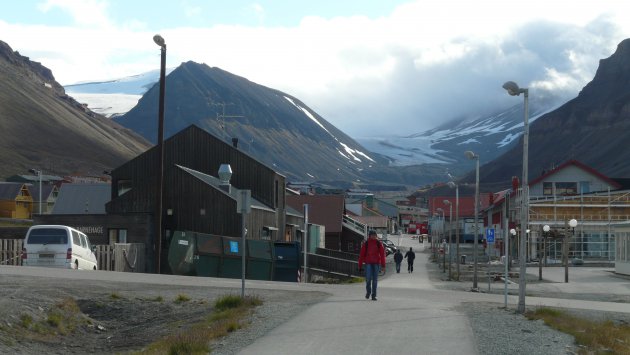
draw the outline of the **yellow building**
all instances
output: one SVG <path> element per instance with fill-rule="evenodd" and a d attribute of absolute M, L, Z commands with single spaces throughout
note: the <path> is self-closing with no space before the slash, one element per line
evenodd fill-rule
<path fill-rule="evenodd" d="M 32 219 L 33 199 L 25 183 L 4 182 L 0 182 L 0 218 L 21 219 Z"/>

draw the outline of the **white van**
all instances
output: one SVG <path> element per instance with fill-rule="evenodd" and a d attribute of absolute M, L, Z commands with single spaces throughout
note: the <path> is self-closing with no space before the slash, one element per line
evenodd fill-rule
<path fill-rule="evenodd" d="M 93 270 L 97 270 L 97 261 L 88 237 L 83 233 L 71 227 L 60 225 L 36 225 L 29 228 L 24 241 L 22 252 L 22 265 L 27 266 L 37 266 L 76 269 Z"/>

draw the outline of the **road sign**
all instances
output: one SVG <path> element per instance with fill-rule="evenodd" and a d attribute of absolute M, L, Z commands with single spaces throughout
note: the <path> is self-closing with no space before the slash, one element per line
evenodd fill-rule
<path fill-rule="evenodd" d="M 494 243 L 495 241 L 495 230 L 490 228 L 486 230 L 486 237 L 487 243 Z"/>

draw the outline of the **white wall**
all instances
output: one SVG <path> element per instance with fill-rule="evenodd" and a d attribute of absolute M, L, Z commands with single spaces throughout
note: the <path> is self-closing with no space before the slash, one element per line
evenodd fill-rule
<path fill-rule="evenodd" d="M 609 187 L 613 189 L 611 185 L 598 177 L 574 165 L 570 165 L 565 168 L 537 183 L 536 185 L 530 186 L 530 197 L 543 196 L 543 182 L 578 182 L 578 195 L 580 192 L 580 182 L 588 182 L 589 186 L 589 192 L 600 191 L 607 191 Z"/>

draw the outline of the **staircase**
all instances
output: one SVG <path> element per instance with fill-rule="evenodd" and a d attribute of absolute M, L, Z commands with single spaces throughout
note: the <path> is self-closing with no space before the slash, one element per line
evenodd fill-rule
<path fill-rule="evenodd" d="M 365 236 L 367 231 L 367 225 L 353 219 L 346 215 L 344 215 L 343 218 L 342 223 L 342 227 L 350 230 L 354 232 L 363 236 Z"/>

